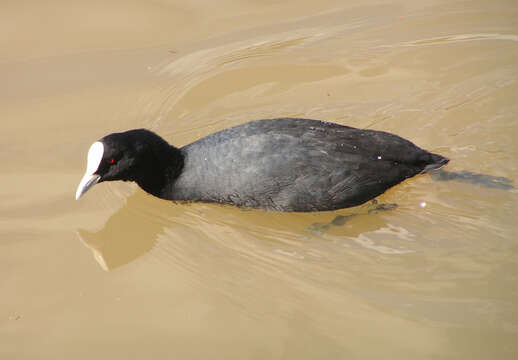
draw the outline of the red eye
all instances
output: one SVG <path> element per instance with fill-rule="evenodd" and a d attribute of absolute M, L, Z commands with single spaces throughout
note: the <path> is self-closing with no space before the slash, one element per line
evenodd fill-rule
<path fill-rule="evenodd" d="M 115 159 L 114 158 L 110 158 L 108 161 L 109 164 L 114 164 L 115 163 Z"/>

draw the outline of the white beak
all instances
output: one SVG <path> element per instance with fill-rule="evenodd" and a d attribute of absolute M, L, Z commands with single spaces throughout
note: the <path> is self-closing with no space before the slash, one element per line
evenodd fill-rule
<path fill-rule="evenodd" d="M 88 152 L 87 163 L 87 168 L 85 173 L 78 186 L 75 197 L 77 201 L 86 191 L 87 191 L 93 186 L 100 180 L 101 176 L 94 173 L 97 171 L 103 157 L 104 149 L 104 145 L 100 142 L 94 142 L 91 146 Z"/>
<path fill-rule="evenodd" d="M 80 182 L 76 192 L 75 199 L 77 200 L 86 192 L 100 180 L 100 176 L 98 175 L 92 174 L 94 175 L 85 174 Z"/>

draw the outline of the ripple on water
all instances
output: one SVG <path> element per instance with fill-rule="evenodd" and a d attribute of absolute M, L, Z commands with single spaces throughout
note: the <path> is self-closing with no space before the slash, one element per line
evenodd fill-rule
<path fill-rule="evenodd" d="M 510 34 L 486 33 L 480 33 L 478 34 L 459 34 L 435 37 L 431 38 L 410 41 L 406 42 L 402 42 L 396 45 L 383 45 L 379 47 L 407 46 L 428 46 L 462 42 L 471 41 L 498 40 L 507 41 L 518 42 L 518 35 Z"/>
<path fill-rule="evenodd" d="M 113 212 L 103 225 L 92 231 L 79 230 L 79 235 L 105 270 L 136 266 L 157 268 L 156 277 L 180 272 L 189 281 L 223 295 L 250 315 L 265 320 L 264 309 L 281 309 L 275 315 L 304 314 L 329 337 L 327 329 L 355 318 L 346 312 L 376 313 L 376 321 L 389 312 L 391 327 L 396 319 L 407 319 L 450 327 L 480 327 L 479 318 L 484 315 L 485 325 L 496 318 L 512 330 L 512 323 L 503 316 L 512 312 L 507 305 L 491 299 L 498 292 L 507 302 L 514 279 L 508 276 L 515 268 L 508 256 L 516 246 L 513 230 L 516 194 L 482 188 L 475 185 L 433 181 L 427 176 L 419 176 L 399 185 L 382 196 L 378 201 L 399 204 L 396 210 L 371 213 L 364 207 L 319 214 L 283 214 L 206 204 L 176 204 L 154 198 L 126 184 L 103 185 L 96 189 L 102 207 Z M 232 41 L 180 54 L 152 69 L 157 88 L 141 101 L 134 115 L 176 145 L 182 145 L 214 131 L 253 119 L 288 115 L 308 116 L 392 131 L 433 147 L 453 158 L 450 168 L 462 168 L 493 162 L 506 153 L 496 139 L 494 152 L 484 152 L 482 138 L 489 126 L 485 116 L 475 117 L 477 109 L 514 83 L 498 72 L 497 62 L 488 64 L 477 54 L 463 58 L 470 73 L 451 67 L 450 60 L 429 60 L 429 55 L 444 45 L 490 40 L 516 41 L 516 35 L 471 34 L 436 37 L 398 43 L 379 52 L 371 51 L 375 41 L 355 41 L 350 36 L 344 42 L 345 27 L 332 24 L 328 27 L 307 27 L 296 31 L 253 36 L 245 41 Z M 504 123 L 510 119 L 505 113 L 490 125 L 490 131 L 501 127 L 501 133 L 511 133 Z M 326 59 L 330 44 L 336 45 L 336 59 Z M 351 54 L 349 43 L 368 48 Z M 491 280 L 497 291 L 489 293 Z M 333 221 L 340 215 L 346 221 Z M 441 59 L 449 53 L 435 54 Z"/>

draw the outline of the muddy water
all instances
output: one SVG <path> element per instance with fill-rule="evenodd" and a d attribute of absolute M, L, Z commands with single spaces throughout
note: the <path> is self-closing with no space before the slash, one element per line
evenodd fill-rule
<path fill-rule="evenodd" d="M 231 359 L 364 359 L 368 358 L 511 359 L 518 355 L 518 196 L 516 190 L 502 190 L 458 182 L 436 182 L 426 175 L 411 179 L 385 193 L 378 201 L 400 205 L 396 210 L 368 214 L 368 206 L 317 214 L 280 214 L 203 204 L 173 204 L 150 197 L 130 183 L 99 184 L 78 202 L 74 200 L 75 189 L 83 173 L 87 149 L 92 142 L 110 132 L 139 127 L 151 128 L 173 143 L 181 146 L 212 132 L 254 119 L 287 116 L 307 117 L 397 133 L 428 149 L 450 157 L 449 171 L 468 171 L 518 179 L 518 7 L 514 1 L 429 2 L 364 0 L 351 6 L 341 1 L 274 2 L 178 1 L 130 2 L 3 1 L 0 13 L 0 120 L 2 125 L 0 151 L 0 357 L 4 359 L 116 359 L 139 358 Z M 338 214 L 346 223 L 331 223 Z"/>

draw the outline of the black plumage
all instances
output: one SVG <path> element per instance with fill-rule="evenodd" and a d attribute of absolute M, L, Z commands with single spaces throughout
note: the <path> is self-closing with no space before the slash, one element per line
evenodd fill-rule
<path fill-rule="evenodd" d="M 284 211 L 314 211 L 331 210 L 359 205 L 381 194 L 389 188 L 414 175 L 436 169 L 448 163 L 446 158 L 426 151 L 399 136 L 380 131 L 358 129 L 333 123 L 306 119 L 281 118 L 254 121 L 214 133 L 181 148 L 175 148 L 149 130 L 141 129 L 111 134 L 100 140 L 104 147 L 104 153 L 96 174 L 100 176 L 100 181 L 119 180 L 136 181 L 142 189 L 155 196 L 168 200 L 214 202 L 256 208 Z"/>

